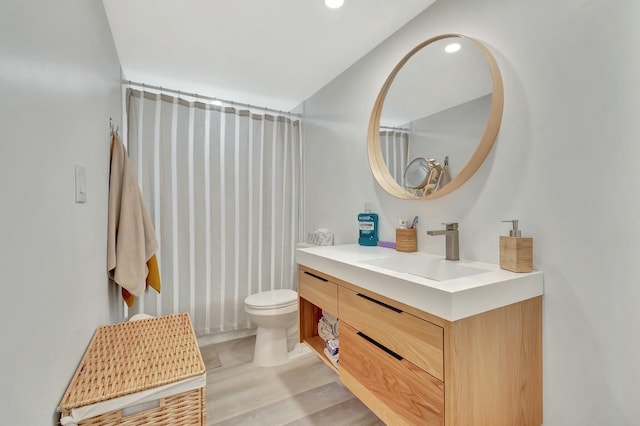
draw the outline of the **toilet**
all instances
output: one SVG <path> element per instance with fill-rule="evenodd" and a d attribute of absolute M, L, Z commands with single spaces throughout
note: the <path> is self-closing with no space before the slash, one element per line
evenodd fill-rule
<path fill-rule="evenodd" d="M 288 361 L 288 332 L 294 327 L 297 331 L 298 309 L 298 296 L 296 291 L 289 289 L 279 289 L 256 293 L 247 297 L 244 302 L 245 308 L 251 322 L 258 326 L 254 351 L 253 364 L 262 367 L 276 366 Z"/>

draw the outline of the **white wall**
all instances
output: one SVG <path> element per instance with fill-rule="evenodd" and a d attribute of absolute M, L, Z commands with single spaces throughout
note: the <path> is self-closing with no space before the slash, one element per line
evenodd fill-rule
<path fill-rule="evenodd" d="M 107 281 L 105 269 L 109 146 L 108 117 L 121 122 L 120 87 L 120 66 L 101 1 L 79 0 L 45 1 L 24 0 L 0 2 L 0 262 L 2 297 L 0 308 L 0 409 L 3 425 L 53 425 L 59 418 L 55 410 L 97 325 L 117 320 L 117 298 Z M 74 203 L 74 167 L 78 163 L 87 169 L 88 203 Z"/>
<path fill-rule="evenodd" d="M 370 201 L 381 216 L 381 239 L 393 239 L 393 227 L 398 219 L 420 215 L 419 251 L 444 254 L 444 239 L 425 236 L 425 229 L 441 228 L 440 221 L 459 221 L 461 231 L 461 257 L 498 263 L 498 236 L 509 228 L 502 219 L 519 219 L 525 236 L 534 236 L 534 266 L 545 273 L 544 320 L 544 425 L 635 425 L 640 415 L 640 340 L 640 281 L 636 272 L 640 250 L 640 162 L 640 54 L 640 2 L 629 0 L 514 1 L 510 0 L 445 0 L 438 2 L 308 100 L 305 105 L 306 231 L 327 227 L 335 233 L 337 243 L 354 243 L 357 237 L 356 214 Z M 505 108 L 501 130 L 492 152 L 477 174 L 457 192 L 433 201 L 399 201 L 386 194 L 376 184 L 369 169 L 366 153 L 367 123 L 376 94 L 395 63 L 415 45 L 439 33 L 459 32 L 483 40 L 495 55 L 505 80 Z"/>
<path fill-rule="evenodd" d="M 431 115 L 417 120 L 400 127 L 411 128 L 408 158 L 409 162 L 418 157 L 433 158 L 443 164 L 446 157 L 450 159 L 449 168 L 451 176 L 456 176 L 471 158 L 481 136 L 485 130 L 492 100 L 492 95 L 486 95 Z"/>

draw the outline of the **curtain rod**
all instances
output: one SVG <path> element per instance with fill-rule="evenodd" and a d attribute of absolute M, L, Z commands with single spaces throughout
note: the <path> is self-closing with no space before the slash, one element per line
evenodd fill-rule
<path fill-rule="evenodd" d="M 396 127 L 384 126 L 380 126 L 378 127 L 382 130 L 388 130 L 399 131 L 410 132 L 410 129 L 408 128 Z"/>
<path fill-rule="evenodd" d="M 133 82 L 129 80 L 123 80 L 121 84 L 128 86 L 140 88 L 144 91 L 146 89 L 150 89 L 156 91 L 174 94 L 178 96 L 182 95 L 204 100 L 215 101 L 232 106 L 237 106 L 267 112 L 277 113 L 278 114 L 302 118 L 302 114 L 284 111 L 242 103 L 218 98 L 201 95 L 195 93 L 191 93 L 169 89 L 162 87 L 141 83 Z"/>

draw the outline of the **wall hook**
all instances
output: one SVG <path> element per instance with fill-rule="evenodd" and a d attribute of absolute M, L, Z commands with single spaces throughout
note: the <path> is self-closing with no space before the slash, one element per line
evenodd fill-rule
<path fill-rule="evenodd" d="M 118 136 L 119 126 L 114 123 L 112 118 L 110 116 L 109 120 L 109 124 L 110 130 L 111 135 Z"/>

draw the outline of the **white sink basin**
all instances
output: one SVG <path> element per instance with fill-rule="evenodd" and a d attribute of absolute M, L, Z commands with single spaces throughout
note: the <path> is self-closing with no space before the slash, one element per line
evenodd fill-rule
<path fill-rule="evenodd" d="M 448 261 L 441 256 L 423 252 L 401 253 L 387 247 L 350 245 L 320 246 L 296 250 L 297 263 L 335 278 L 418 309 L 449 321 L 454 321 L 525 300 L 543 294 L 543 274 L 537 270 L 531 273 L 516 273 L 502 269 L 496 264 L 470 260 Z"/>
<path fill-rule="evenodd" d="M 419 276 L 436 281 L 442 281 L 460 278 L 478 274 L 488 272 L 489 270 L 466 265 L 463 261 L 449 261 L 436 257 L 417 253 L 413 253 L 360 261 L 360 263 L 401 273 L 406 273 Z"/>

